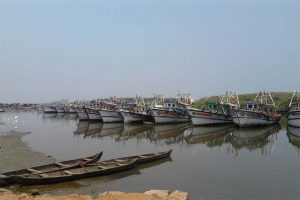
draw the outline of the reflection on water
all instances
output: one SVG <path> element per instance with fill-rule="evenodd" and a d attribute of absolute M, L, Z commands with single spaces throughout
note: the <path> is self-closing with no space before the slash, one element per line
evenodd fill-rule
<path fill-rule="evenodd" d="M 290 143 L 295 147 L 296 147 L 297 154 L 300 155 L 300 128 L 296 127 L 287 126 L 287 135 Z"/>
<path fill-rule="evenodd" d="M 48 114 L 29 112 L 8 112 L 0 115 L 0 132 L 13 129 L 33 132 L 21 138 L 31 149 L 49 155 L 58 160 L 66 160 L 94 154 L 100 150 L 104 152 L 101 159 L 109 159 L 119 157 L 173 149 L 170 159 L 139 166 L 132 170 L 117 174 L 45 186 L 16 186 L 12 190 L 22 192 L 37 189 L 43 193 L 62 194 L 76 193 L 98 195 L 98 193 L 106 190 L 137 191 L 143 191 L 155 188 L 174 190 L 179 189 L 189 192 L 192 199 L 243 199 L 247 197 L 251 199 L 299 199 L 300 195 L 298 191 L 300 176 L 300 153 L 300 136 L 299 129 L 291 127 L 282 129 L 279 125 L 256 128 L 237 128 L 230 126 L 193 127 L 189 123 L 165 125 L 135 124 L 134 125 L 118 123 L 91 123 L 84 121 L 78 121 L 73 115 L 59 114 Z"/>
<path fill-rule="evenodd" d="M 274 125 L 265 127 L 255 128 L 238 128 L 236 129 L 232 132 L 230 140 L 232 145 L 235 150 L 237 150 L 236 153 L 237 153 L 239 149 L 245 148 L 251 150 L 260 149 L 262 155 L 271 155 L 273 147 L 276 141 L 276 134 L 274 133 L 278 133 L 281 128 L 279 124 L 278 125 Z"/>
<path fill-rule="evenodd" d="M 233 126 L 231 125 L 221 125 L 223 126 L 218 126 L 200 127 L 196 126 L 191 128 L 191 134 L 186 137 L 185 139 L 188 144 L 205 143 L 209 146 L 219 146 L 228 141 L 227 137 L 228 135 L 227 134 L 234 130 Z"/>
<path fill-rule="evenodd" d="M 149 135 L 150 142 L 151 141 L 163 143 L 168 145 L 172 144 L 181 143 L 183 140 L 185 136 L 185 131 L 189 131 L 189 128 L 192 126 L 187 123 L 184 123 L 180 124 L 165 124 L 155 125 L 153 128 L 153 130 Z"/>

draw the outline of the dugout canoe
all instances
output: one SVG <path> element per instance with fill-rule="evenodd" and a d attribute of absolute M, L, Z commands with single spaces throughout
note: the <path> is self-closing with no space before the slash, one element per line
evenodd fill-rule
<path fill-rule="evenodd" d="M 17 183 L 24 185 L 34 185 L 51 184 L 61 182 L 76 180 L 86 178 L 99 176 L 106 175 L 119 172 L 130 169 L 130 168 L 134 167 L 138 159 L 124 159 L 120 160 L 116 159 L 112 159 L 112 160 L 104 162 L 100 162 L 96 164 L 89 164 L 83 167 L 75 168 L 71 169 L 45 173 L 27 174 L 12 176 L 10 177 Z"/>
<path fill-rule="evenodd" d="M 15 183 L 11 176 L 27 174 L 33 174 L 49 172 L 53 172 L 62 170 L 66 170 L 79 167 L 83 164 L 91 164 L 99 161 L 103 153 L 104 152 L 101 152 L 95 155 L 83 158 L 76 159 L 58 162 L 44 165 L 37 166 L 29 168 L 20 169 L 20 170 L 11 171 L 0 174 L 0 186 L 2 185 L 3 186 L 10 185 Z"/>
<path fill-rule="evenodd" d="M 172 149 L 169 149 L 171 150 L 154 153 L 151 153 L 138 155 L 126 157 L 124 157 L 108 160 L 103 161 L 100 163 L 110 162 L 112 160 L 116 160 L 133 159 L 138 159 L 136 163 L 137 164 L 141 164 L 158 160 L 169 157 L 172 151 Z"/>

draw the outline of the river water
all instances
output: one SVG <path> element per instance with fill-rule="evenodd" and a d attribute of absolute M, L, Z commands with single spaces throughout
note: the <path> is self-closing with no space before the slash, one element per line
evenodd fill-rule
<path fill-rule="evenodd" d="M 88 194 L 96 196 L 101 192 L 109 190 L 114 190 L 130 192 L 141 192 L 152 189 L 182 190 L 188 192 L 191 199 L 300 199 L 300 129 L 285 126 L 287 122 L 283 119 L 279 125 L 257 128 L 236 128 L 232 126 L 198 127 L 193 127 L 189 124 L 161 125 L 132 125 L 79 122 L 75 116 L 61 114 L 47 115 L 33 111 L 25 112 L 8 112 L 0 114 L 0 132 L 15 130 L 32 132 L 21 138 L 31 149 L 53 157 L 57 160 L 66 160 L 95 154 L 100 151 L 104 152 L 101 159 L 106 159 L 173 149 L 170 159 L 140 166 L 129 171 L 112 175 L 92 178 L 69 182 L 50 185 L 26 186 L 14 186 L 9 189 L 21 192 L 29 192 L 36 188 L 42 193 L 58 194 L 60 195 L 73 193 Z"/>

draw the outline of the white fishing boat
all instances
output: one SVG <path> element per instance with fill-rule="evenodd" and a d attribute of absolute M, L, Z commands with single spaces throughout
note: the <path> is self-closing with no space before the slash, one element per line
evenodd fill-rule
<path fill-rule="evenodd" d="M 58 106 L 56 107 L 57 113 L 65 113 L 65 109 L 61 106 Z"/>
<path fill-rule="evenodd" d="M 73 106 L 68 106 L 68 113 L 71 114 L 77 114 L 76 108 Z"/>
<path fill-rule="evenodd" d="M 233 119 L 230 115 L 230 109 L 233 107 L 239 107 L 238 93 L 232 93 L 231 91 L 227 91 L 219 103 L 216 103 L 208 102 L 200 109 L 193 108 L 189 108 L 189 115 L 191 116 L 191 120 L 193 125 L 207 125 L 224 124 L 228 124 L 233 123 Z"/>
<path fill-rule="evenodd" d="M 116 110 L 104 109 L 100 109 L 99 111 L 101 116 L 104 123 L 112 123 L 123 122 L 123 118 L 120 111 Z"/>
<path fill-rule="evenodd" d="M 0 108 L 0 112 L 4 112 L 6 111 L 2 108 Z"/>
<path fill-rule="evenodd" d="M 209 125 L 220 124 L 233 123 L 232 117 L 230 116 L 229 107 L 228 105 L 224 105 L 217 103 L 208 103 L 200 109 L 193 108 L 189 108 L 189 115 L 191 116 L 191 120 L 193 125 Z"/>
<path fill-rule="evenodd" d="M 184 94 L 179 94 L 179 98 L 174 101 L 170 100 L 165 102 L 164 98 L 160 95 L 155 96 L 153 103 L 153 106 L 150 107 L 150 112 L 154 119 L 154 122 L 157 124 L 179 123 L 189 122 L 189 117 L 187 107 L 191 104 L 191 100 L 189 96 Z"/>
<path fill-rule="evenodd" d="M 272 97 L 270 93 L 268 92 L 258 92 L 257 96 L 255 97 L 254 101 L 249 102 L 246 104 L 246 108 L 242 109 L 237 107 L 234 107 L 231 111 L 231 115 L 235 124 L 238 126 L 242 127 L 261 126 L 267 125 L 274 124 L 278 123 L 281 118 L 281 115 L 276 112 L 276 107 Z"/>
<path fill-rule="evenodd" d="M 289 105 L 289 109 L 287 117 L 287 122 L 289 126 L 298 127 L 300 127 L 300 92 L 298 91 L 294 91 L 294 92 Z"/>
<path fill-rule="evenodd" d="M 122 116 L 125 124 L 134 123 L 143 123 L 144 119 L 144 117 L 146 114 L 146 106 L 143 97 L 136 95 L 137 96 L 133 99 L 133 103 L 127 104 L 125 104 L 129 106 L 128 107 L 127 109 L 121 108 L 120 111 Z"/>
<path fill-rule="evenodd" d="M 84 106 L 80 106 L 78 107 L 77 108 L 77 112 L 79 120 L 80 121 L 88 121 L 89 119 L 89 118 Z"/>
<path fill-rule="evenodd" d="M 44 106 L 44 113 L 46 114 L 57 113 L 57 111 L 55 107 L 51 106 Z"/>
<path fill-rule="evenodd" d="M 90 107 L 86 107 L 85 110 L 88 116 L 88 120 L 91 121 L 100 121 L 102 120 L 102 116 L 100 114 L 98 109 Z"/>
<path fill-rule="evenodd" d="M 120 111 L 117 107 L 118 104 L 124 104 L 125 102 L 125 100 L 121 98 L 113 97 L 107 102 L 101 102 L 99 112 L 101 116 L 104 123 L 116 123 L 123 122 L 123 117 Z"/>

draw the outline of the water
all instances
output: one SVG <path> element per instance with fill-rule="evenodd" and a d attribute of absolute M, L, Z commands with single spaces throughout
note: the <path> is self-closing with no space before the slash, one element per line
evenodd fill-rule
<path fill-rule="evenodd" d="M 91 155 L 101 150 L 105 153 L 101 159 L 106 159 L 123 156 L 162 151 L 169 149 L 174 149 L 169 159 L 141 166 L 132 170 L 108 176 L 100 177 L 44 186 L 12 186 L 14 191 L 27 192 L 37 188 L 41 193 L 61 194 L 77 193 L 95 195 L 107 190 L 116 190 L 132 192 L 154 189 L 182 190 L 189 192 L 191 199 L 300 199 L 300 129 L 287 127 L 283 119 L 280 125 L 258 128 L 237 128 L 230 126 L 204 127 L 193 127 L 188 124 L 164 125 L 155 126 L 151 125 L 93 124 L 86 122 L 78 122 L 74 115 L 46 115 L 33 112 L 8 112 L 0 114 L 0 132 L 13 130 L 33 132 L 23 137 L 23 141 L 33 150 L 52 156 L 59 161 Z"/>

